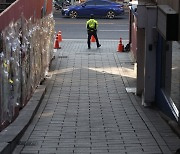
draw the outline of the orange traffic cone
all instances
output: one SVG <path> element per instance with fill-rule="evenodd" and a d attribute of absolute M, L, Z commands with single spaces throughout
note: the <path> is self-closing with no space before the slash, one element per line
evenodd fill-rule
<path fill-rule="evenodd" d="M 118 45 L 117 53 L 118 52 L 123 52 L 124 50 L 124 45 L 122 43 L 122 39 L 121 37 Z"/>
<path fill-rule="evenodd" d="M 54 49 L 60 49 L 61 47 L 59 45 L 58 37 L 56 37 L 54 44 Z"/>
<path fill-rule="evenodd" d="M 91 42 L 96 42 L 96 40 L 94 36 L 92 34 L 91 38 Z"/>
<path fill-rule="evenodd" d="M 58 33 L 58 34 L 62 34 L 60 30 Z"/>
<path fill-rule="evenodd" d="M 61 42 L 62 40 L 62 35 L 60 30 L 57 35 L 58 37 L 58 41 Z"/>

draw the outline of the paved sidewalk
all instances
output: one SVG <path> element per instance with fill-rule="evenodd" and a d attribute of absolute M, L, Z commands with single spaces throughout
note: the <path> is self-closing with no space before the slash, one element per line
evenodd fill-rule
<path fill-rule="evenodd" d="M 143 153 L 148 154 L 170 154 L 175 152 L 180 146 L 180 139 L 174 134 L 164 120 L 163 122 L 156 109 L 143 108 L 141 105 L 141 99 L 130 92 L 135 87 L 136 75 L 134 70 L 134 66 L 130 58 L 129 53 L 120 53 L 116 52 L 118 41 L 112 41 L 100 40 L 102 47 L 98 50 L 93 42 L 92 49 L 88 50 L 86 40 L 64 40 L 61 44 L 62 49 L 58 50 L 55 54 L 55 58 L 52 63 L 50 74 L 51 78 L 48 79 L 47 91 L 39 109 L 34 119 L 17 146 L 13 154 L 73 154 L 104 154 L 108 153 L 113 154 L 139 154 Z"/>

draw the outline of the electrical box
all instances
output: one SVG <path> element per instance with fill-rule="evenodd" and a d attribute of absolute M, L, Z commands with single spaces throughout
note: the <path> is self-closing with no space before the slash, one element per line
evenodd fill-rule
<path fill-rule="evenodd" d="M 166 5 L 158 5 L 158 15 L 157 24 L 157 28 L 160 33 L 164 38 L 165 40 L 170 41 L 177 41 L 178 39 L 178 31 L 179 27 L 178 22 L 179 18 L 178 20 L 178 13 L 171 8 L 170 6 Z"/>

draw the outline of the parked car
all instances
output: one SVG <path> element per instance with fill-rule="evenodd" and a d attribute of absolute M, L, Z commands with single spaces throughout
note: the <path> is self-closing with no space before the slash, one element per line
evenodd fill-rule
<path fill-rule="evenodd" d="M 111 19 L 115 17 L 116 16 L 122 15 L 124 14 L 124 10 L 123 5 L 118 3 L 106 0 L 90 0 L 81 4 L 73 6 L 69 6 L 68 8 L 64 9 L 62 9 L 62 16 L 67 17 L 75 18 L 80 17 L 88 17 L 91 15 L 89 14 L 94 14 L 94 16 L 96 16 L 100 17 L 104 16 Z"/>
<path fill-rule="evenodd" d="M 68 0 L 54 0 L 53 3 L 53 5 L 56 10 L 60 10 L 64 8 L 65 7 L 66 9 L 66 7 L 71 5 L 70 1 Z"/>

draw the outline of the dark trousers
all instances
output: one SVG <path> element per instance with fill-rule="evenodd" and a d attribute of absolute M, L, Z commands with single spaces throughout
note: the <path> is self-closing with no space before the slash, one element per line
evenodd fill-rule
<path fill-rule="evenodd" d="M 88 31 L 88 38 L 87 42 L 88 44 L 88 48 L 90 48 L 91 44 L 90 39 L 91 41 L 91 36 L 93 35 L 96 40 L 97 48 L 99 45 L 99 41 L 97 35 L 97 31 Z"/>

